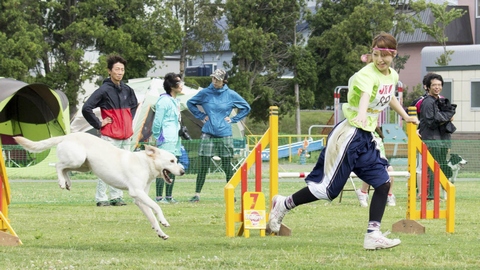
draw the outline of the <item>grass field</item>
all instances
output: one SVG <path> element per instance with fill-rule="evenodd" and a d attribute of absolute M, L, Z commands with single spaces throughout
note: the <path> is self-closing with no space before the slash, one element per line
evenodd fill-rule
<path fill-rule="evenodd" d="M 16 247 L 0 247 L 0 269 L 367 269 L 480 269 L 478 246 L 479 246 L 478 193 L 480 181 L 462 179 L 457 182 L 457 199 L 455 233 L 451 234 L 445 232 L 445 220 L 419 220 L 426 228 L 426 234 L 420 235 L 394 233 L 389 237 L 398 237 L 403 241 L 400 246 L 387 250 L 365 251 L 362 247 L 368 216 L 368 209 L 360 207 L 353 192 L 345 192 L 341 203 L 336 200 L 331 203 L 321 201 L 298 207 L 286 216 L 284 222 L 294 231 L 290 237 L 269 236 L 260 238 L 258 231 L 252 231 L 250 238 L 239 237 L 229 238 L 225 236 L 223 191 L 224 181 L 209 179 L 205 186 L 201 202 L 193 204 L 187 202 L 194 190 L 193 178 L 183 177 L 175 184 L 174 195 L 180 203 L 173 205 L 161 205 L 167 219 L 172 226 L 163 230 L 171 237 L 166 241 L 158 238 L 143 215 L 133 203 L 131 198 L 126 195 L 127 207 L 96 207 L 94 202 L 95 180 L 75 180 L 71 191 L 60 190 L 55 181 L 12 180 L 10 184 L 13 197 L 9 209 L 10 222 L 24 244 Z M 387 207 L 382 226 L 383 231 L 390 229 L 393 223 L 406 217 L 406 180 L 397 179 L 395 190 L 397 198 L 397 207 Z M 281 194 L 289 194 L 306 185 L 299 179 L 284 179 L 279 184 Z M 268 179 L 263 185 L 268 188 Z"/>

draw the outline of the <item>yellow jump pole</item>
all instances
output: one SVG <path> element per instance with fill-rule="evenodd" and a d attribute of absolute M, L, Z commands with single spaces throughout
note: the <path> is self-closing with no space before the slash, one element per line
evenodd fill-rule
<path fill-rule="evenodd" d="M 0 245 L 11 246 L 21 245 L 22 243 L 13 229 L 9 222 L 8 215 L 8 205 L 10 204 L 10 200 L 11 196 L 7 173 L 6 172 L 6 168 L 3 156 L 3 153 L 0 153 Z M 5 233 L 8 230 L 10 234 Z"/>
<path fill-rule="evenodd" d="M 417 126 L 411 123 L 407 123 L 408 149 L 408 170 L 410 174 L 407 187 L 407 204 L 406 219 L 398 222 L 394 224 L 392 231 L 396 231 L 412 233 L 425 233 L 425 227 L 414 220 L 421 219 L 433 219 L 446 218 L 446 232 L 454 233 L 455 209 L 455 187 L 445 176 L 440 170 L 434 170 L 435 161 L 422 141 L 417 134 Z M 416 194 L 417 180 L 416 168 L 417 162 L 417 151 L 422 154 L 422 158 L 426 160 L 422 166 L 424 171 L 422 177 L 426 176 L 428 167 L 435 171 L 436 176 L 441 185 L 446 191 L 447 197 L 445 210 L 439 208 L 439 203 L 434 201 L 434 210 L 428 210 L 424 197 L 419 211 L 417 208 Z M 408 115 L 417 116 L 417 108 L 413 106 L 408 107 Z M 426 196 L 424 191 L 422 196 Z"/>
<path fill-rule="evenodd" d="M 270 127 L 269 139 L 270 149 L 270 193 L 269 202 L 276 195 L 278 194 L 278 106 L 270 106 L 270 113 L 269 119 Z M 261 162 L 260 160 L 256 162 Z"/>
<path fill-rule="evenodd" d="M 406 123 L 407 130 L 408 144 L 407 146 L 408 170 L 410 174 L 410 177 L 407 183 L 408 190 L 407 199 L 407 208 L 406 219 L 415 219 L 416 205 L 416 180 L 417 176 L 416 174 L 417 154 L 417 150 L 416 145 L 421 143 L 416 133 L 416 125 L 410 123 Z M 410 106 L 408 109 L 408 114 L 412 116 L 417 116 L 417 108 L 414 106 Z"/>

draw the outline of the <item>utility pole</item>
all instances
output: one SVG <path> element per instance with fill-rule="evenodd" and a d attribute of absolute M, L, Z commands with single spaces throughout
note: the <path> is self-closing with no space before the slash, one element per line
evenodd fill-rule
<path fill-rule="evenodd" d="M 297 135 L 302 135 L 301 134 L 301 122 L 300 111 L 299 92 L 299 87 L 298 82 L 295 82 L 294 87 L 295 98 L 296 114 L 296 118 L 295 116 L 296 122 L 296 127 Z M 296 49 L 297 38 L 296 33 L 296 25 L 294 25 L 294 48 Z M 296 78 L 297 74 L 296 66 L 295 64 L 293 72 L 294 78 Z M 300 136 L 298 138 L 299 141 L 301 139 Z"/>

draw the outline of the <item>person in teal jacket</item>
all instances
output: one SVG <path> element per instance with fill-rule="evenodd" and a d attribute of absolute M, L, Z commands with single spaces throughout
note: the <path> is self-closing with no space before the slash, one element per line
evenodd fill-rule
<path fill-rule="evenodd" d="M 247 116 L 251 109 L 249 104 L 237 93 L 228 87 L 228 77 L 226 72 L 221 69 L 217 69 L 211 74 L 212 82 L 208 87 L 203 89 L 187 102 L 187 107 L 195 117 L 203 122 L 201 141 L 198 154 L 200 158 L 199 167 L 199 171 L 197 175 L 195 196 L 190 199 L 190 202 L 198 202 L 200 199 L 200 194 L 204 184 L 211 157 L 215 155 L 220 157 L 222 168 L 226 175 L 227 183 L 233 174 L 231 162 L 233 155 L 233 151 L 232 124 L 240 121 Z M 233 108 L 237 108 L 237 114 L 230 118 Z M 202 107 L 203 111 L 198 108 L 198 104 Z"/>
<path fill-rule="evenodd" d="M 179 132 L 181 125 L 181 118 L 180 103 L 176 98 L 178 94 L 182 93 L 183 87 L 183 83 L 179 74 L 171 73 L 165 74 L 163 85 L 166 93 L 161 94 L 155 105 L 155 114 L 152 126 L 152 132 L 158 148 L 165 150 L 175 155 L 178 160 L 181 155 L 181 139 L 179 136 Z M 163 198 L 163 189 L 165 184 L 163 178 L 156 178 L 156 201 L 162 203 L 175 203 L 177 202 L 172 196 L 175 179 L 175 175 L 171 174 L 172 183 L 166 185 L 166 191 L 165 198 Z"/>

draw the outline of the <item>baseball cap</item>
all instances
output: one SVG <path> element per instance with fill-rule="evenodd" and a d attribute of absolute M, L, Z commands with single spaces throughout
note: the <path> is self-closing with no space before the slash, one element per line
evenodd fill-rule
<path fill-rule="evenodd" d="M 220 81 L 223 81 L 225 77 L 226 73 L 225 71 L 221 69 L 218 69 L 214 71 L 210 76 L 210 77 L 214 77 L 216 79 Z"/>

